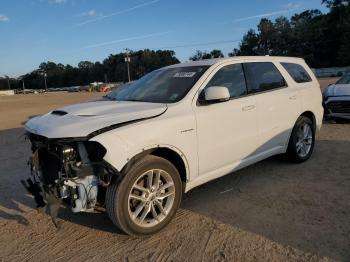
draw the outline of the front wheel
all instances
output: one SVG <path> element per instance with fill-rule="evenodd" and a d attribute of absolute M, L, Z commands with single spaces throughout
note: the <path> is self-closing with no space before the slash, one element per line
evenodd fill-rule
<path fill-rule="evenodd" d="M 126 174 L 119 184 L 116 180 L 107 188 L 106 201 L 107 212 L 113 223 L 126 233 L 130 235 L 147 235 L 155 233 L 165 227 L 170 221 L 175 214 L 180 204 L 182 193 L 182 183 L 178 171 L 171 162 L 159 157 L 149 155 L 136 162 Z"/>
<path fill-rule="evenodd" d="M 298 119 L 292 131 L 288 146 L 287 152 L 286 154 L 289 160 L 296 162 L 303 162 L 309 159 L 313 152 L 315 141 L 315 128 L 311 120 L 306 117 L 302 116 L 298 118 Z"/>

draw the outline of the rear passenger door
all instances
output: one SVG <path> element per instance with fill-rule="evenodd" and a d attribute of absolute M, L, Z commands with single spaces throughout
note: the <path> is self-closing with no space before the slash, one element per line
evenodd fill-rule
<path fill-rule="evenodd" d="M 244 67 L 247 81 L 248 93 L 256 97 L 257 115 L 258 137 L 259 142 L 257 152 L 259 154 L 268 155 L 272 155 L 281 151 L 285 148 L 290 132 L 299 113 L 301 104 L 297 89 L 285 80 L 280 71 L 282 66 L 278 63 L 266 62 L 245 62 Z"/>

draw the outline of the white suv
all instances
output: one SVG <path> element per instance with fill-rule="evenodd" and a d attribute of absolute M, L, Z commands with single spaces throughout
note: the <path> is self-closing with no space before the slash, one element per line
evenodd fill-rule
<path fill-rule="evenodd" d="M 145 235 L 155 233 L 169 223 L 179 206 L 182 194 L 197 186 L 277 154 L 286 154 L 291 161 L 302 162 L 309 159 L 314 149 L 315 133 L 321 126 L 323 116 L 322 97 L 317 79 L 302 58 L 268 57 L 239 57 L 209 60 L 178 64 L 159 69 L 146 75 L 139 80 L 113 91 L 101 100 L 65 107 L 32 119 L 26 123 L 25 127 L 32 146 L 33 153 L 31 160 L 32 179 L 23 182 L 29 191 L 34 195 L 39 207 L 47 205 L 54 222 L 60 205 L 64 203 L 72 208 L 73 212 L 92 211 L 96 205 L 106 206 L 109 217 L 123 231 L 132 235 Z"/>

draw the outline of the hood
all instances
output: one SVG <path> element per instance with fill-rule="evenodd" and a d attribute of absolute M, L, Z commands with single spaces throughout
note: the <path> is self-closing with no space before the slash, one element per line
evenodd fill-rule
<path fill-rule="evenodd" d="M 324 95 L 325 97 L 344 96 L 350 96 L 350 84 L 335 84 L 328 86 L 324 91 Z"/>
<path fill-rule="evenodd" d="M 155 117 L 164 113 L 167 109 L 166 104 L 149 103 L 141 102 L 130 102 L 126 101 L 121 102 L 113 101 L 100 101 L 96 102 L 91 102 L 73 105 L 61 108 L 48 113 L 44 115 L 33 118 L 26 122 L 25 129 L 30 132 L 39 135 L 49 138 L 85 137 L 94 132 L 101 129 L 131 121 L 142 120 L 142 119 Z"/>

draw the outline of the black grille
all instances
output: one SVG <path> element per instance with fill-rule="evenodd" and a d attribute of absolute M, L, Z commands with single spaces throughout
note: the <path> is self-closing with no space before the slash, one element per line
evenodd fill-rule
<path fill-rule="evenodd" d="M 333 101 L 328 103 L 327 102 L 327 106 L 329 110 L 333 113 L 350 113 L 350 101 Z"/>

